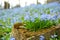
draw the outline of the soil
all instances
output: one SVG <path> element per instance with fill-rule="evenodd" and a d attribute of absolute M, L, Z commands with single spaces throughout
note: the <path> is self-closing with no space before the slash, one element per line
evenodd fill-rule
<path fill-rule="evenodd" d="M 49 38 L 51 35 L 53 35 L 57 29 L 60 29 L 60 25 L 57 26 L 52 26 L 51 28 L 49 28 L 48 29 L 46 28 L 46 29 L 42 29 L 35 32 L 32 31 L 29 31 L 26 29 L 25 28 L 20 28 L 18 29 L 14 27 L 14 30 L 17 30 L 13 33 L 15 37 L 15 38 L 17 38 L 18 36 L 17 35 L 19 35 L 19 38 L 18 39 L 20 40 L 27 40 L 27 39 L 32 37 L 32 40 L 33 38 L 36 39 L 38 37 L 38 40 L 40 35 L 44 35 L 46 37 L 49 37 L 45 39 L 49 40 Z M 21 37 L 21 39 L 19 39 Z M 20 25 L 19 25 L 20 26 Z M 35 37 L 35 38 L 34 37 Z M 17 40 L 17 39 L 16 39 Z"/>

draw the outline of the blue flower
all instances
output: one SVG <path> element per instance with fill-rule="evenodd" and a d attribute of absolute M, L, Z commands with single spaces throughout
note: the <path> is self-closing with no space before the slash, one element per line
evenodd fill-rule
<path fill-rule="evenodd" d="M 30 16 L 30 19 L 33 23 L 35 19 L 34 18 L 34 17 Z"/>
<path fill-rule="evenodd" d="M 43 15 L 42 14 L 40 18 L 42 19 L 40 20 L 50 20 L 51 16 L 52 15 L 44 14 Z"/>
<path fill-rule="evenodd" d="M 24 18 L 24 20 L 29 20 L 30 18 L 29 14 L 28 16 L 27 14 Z"/>
<path fill-rule="evenodd" d="M 50 20 L 57 20 L 58 15 L 53 15 Z"/>
<path fill-rule="evenodd" d="M 38 13 L 34 13 L 34 17 L 37 18 L 38 18 Z"/>
<path fill-rule="evenodd" d="M 10 40 L 15 40 L 15 38 L 11 37 Z"/>

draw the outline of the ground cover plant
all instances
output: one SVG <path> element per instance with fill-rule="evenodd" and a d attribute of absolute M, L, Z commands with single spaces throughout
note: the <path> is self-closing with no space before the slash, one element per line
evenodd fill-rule
<path fill-rule="evenodd" d="M 11 36 L 10 35 L 11 29 L 14 24 L 14 23 L 19 22 L 24 22 L 26 24 L 25 27 L 27 29 L 31 31 L 35 31 L 46 28 L 50 28 L 52 25 L 56 25 L 60 23 L 60 3 L 53 2 L 55 3 L 51 3 L 43 5 L 39 4 L 37 5 L 33 4 L 29 6 L 18 8 L 8 9 L 0 10 L 0 39 L 4 40 L 4 39 L 8 40 L 10 38 L 7 38 Z M 2 34 L 3 33 L 5 34 Z"/>

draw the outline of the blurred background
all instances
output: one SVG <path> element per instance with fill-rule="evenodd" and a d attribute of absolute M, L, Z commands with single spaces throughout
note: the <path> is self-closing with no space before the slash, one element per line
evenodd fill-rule
<path fill-rule="evenodd" d="M 10 4 L 10 8 L 17 6 L 24 7 L 24 6 L 28 6 L 32 4 L 46 4 L 52 2 L 60 2 L 60 0 L 0 0 L 0 5 L 3 9 L 4 5 L 4 2 L 6 2 Z"/>

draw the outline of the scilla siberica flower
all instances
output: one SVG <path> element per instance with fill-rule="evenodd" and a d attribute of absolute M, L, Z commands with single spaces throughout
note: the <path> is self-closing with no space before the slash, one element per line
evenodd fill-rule
<path fill-rule="evenodd" d="M 24 20 L 29 20 L 30 18 L 29 14 L 28 16 L 27 14 L 24 18 Z"/>
<path fill-rule="evenodd" d="M 56 20 L 58 16 L 59 15 L 53 15 L 51 18 L 51 20 Z"/>
<path fill-rule="evenodd" d="M 34 17 L 32 16 L 30 16 L 30 19 L 33 23 L 34 21 Z"/>
<path fill-rule="evenodd" d="M 40 37 L 40 40 L 45 40 L 45 38 L 42 34 Z"/>
<path fill-rule="evenodd" d="M 15 40 L 15 38 L 13 37 L 11 37 L 10 40 Z"/>
<path fill-rule="evenodd" d="M 40 18 L 42 19 L 40 20 L 50 20 L 51 16 L 51 15 L 46 14 L 42 14 Z"/>
<path fill-rule="evenodd" d="M 36 18 L 38 18 L 39 14 L 38 16 L 38 13 L 34 13 L 33 17 L 34 16 Z"/>

